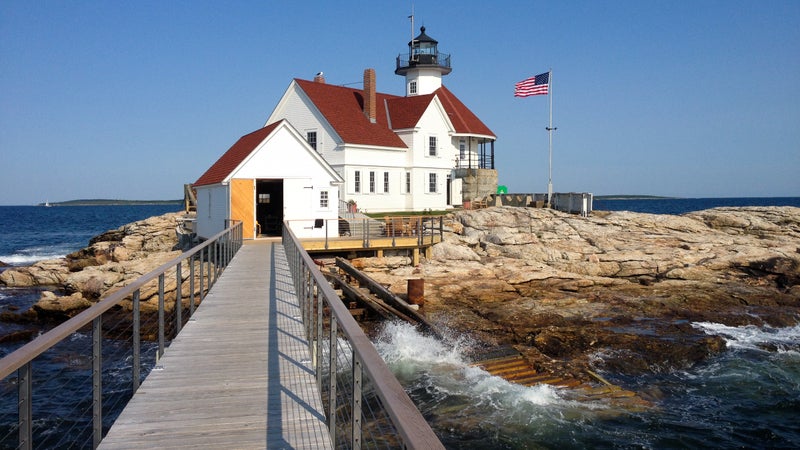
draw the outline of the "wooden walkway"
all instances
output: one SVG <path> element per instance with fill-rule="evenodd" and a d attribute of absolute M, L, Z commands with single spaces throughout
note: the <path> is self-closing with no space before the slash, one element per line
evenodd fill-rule
<path fill-rule="evenodd" d="M 300 311 L 283 249 L 279 242 L 249 241 L 241 248 L 189 322 L 166 350 L 156 369 L 151 372 L 101 443 L 100 449 L 149 448 L 323 449 L 331 447 L 319 394 L 311 365 L 311 358 L 300 317 Z"/>

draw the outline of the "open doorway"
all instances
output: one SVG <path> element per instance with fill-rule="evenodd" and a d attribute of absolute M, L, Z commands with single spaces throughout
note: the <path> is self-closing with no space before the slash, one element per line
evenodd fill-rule
<path fill-rule="evenodd" d="M 447 174 L 446 187 L 446 201 L 448 206 L 454 205 L 453 204 L 453 193 L 452 178 L 451 174 Z"/>
<path fill-rule="evenodd" d="M 283 219 L 283 179 L 275 180 L 257 180 L 256 185 L 256 216 L 258 236 L 281 236 L 281 232 Z"/>

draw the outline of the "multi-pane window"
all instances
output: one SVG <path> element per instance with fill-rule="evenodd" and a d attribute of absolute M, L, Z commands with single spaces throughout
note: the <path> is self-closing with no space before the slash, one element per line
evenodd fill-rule
<path fill-rule="evenodd" d="M 361 182 L 360 171 L 355 171 L 354 174 L 354 192 L 359 193 L 361 192 Z"/>
<path fill-rule="evenodd" d="M 308 131 L 307 134 L 307 141 L 310 146 L 315 150 L 317 150 L 317 132 L 315 131 Z"/>
<path fill-rule="evenodd" d="M 411 174 L 410 172 L 406 172 L 405 175 L 405 192 L 407 193 L 411 193 Z"/>
<path fill-rule="evenodd" d="M 429 192 L 432 193 L 436 193 L 437 191 L 437 174 L 435 173 L 430 173 L 429 176 Z"/>
<path fill-rule="evenodd" d="M 409 84 L 409 95 L 415 95 L 417 92 L 417 82 L 415 81 L 411 81 Z"/>
<path fill-rule="evenodd" d="M 429 156 L 436 156 L 437 154 L 437 137 L 435 136 L 430 136 L 429 139 Z"/>
<path fill-rule="evenodd" d="M 384 186 L 383 191 L 384 193 L 388 193 L 389 191 L 389 172 L 384 172 L 383 175 L 383 182 Z"/>
<path fill-rule="evenodd" d="M 322 190 L 324 191 L 320 191 L 320 208 L 328 208 L 329 204 L 329 194 L 327 190 Z"/>
<path fill-rule="evenodd" d="M 369 192 L 371 193 L 375 193 L 375 173 L 374 171 L 370 171 L 369 176 Z"/>
<path fill-rule="evenodd" d="M 459 142 L 459 156 L 461 160 L 465 160 L 466 158 L 466 141 L 462 138 Z"/>

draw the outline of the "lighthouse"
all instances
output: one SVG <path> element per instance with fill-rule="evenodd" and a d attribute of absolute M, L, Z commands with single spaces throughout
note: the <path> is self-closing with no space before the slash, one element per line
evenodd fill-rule
<path fill-rule="evenodd" d="M 420 34 L 408 43 L 409 50 L 407 54 L 401 54 L 397 57 L 395 74 L 405 76 L 406 96 L 424 95 L 432 93 L 442 86 L 441 76 L 451 73 L 450 55 L 438 52 L 438 41 L 427 35 L 424 25 L 420 30 Z"/>

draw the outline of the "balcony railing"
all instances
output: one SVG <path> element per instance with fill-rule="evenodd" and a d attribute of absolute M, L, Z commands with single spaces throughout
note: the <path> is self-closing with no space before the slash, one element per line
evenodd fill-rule
<path fill-rule="evenodd" d="M 405 69 L 418 66 L 427 66 L 432 65 L 444 68 L 449 72 L 451 68 L 450 61 L 450 55 L 445 53 L 429 54 L 420 54 L 416 53 L 412 55 L 407 53 L 405 54 L 398 54 L 396 61 L 396 70 Z"/>

